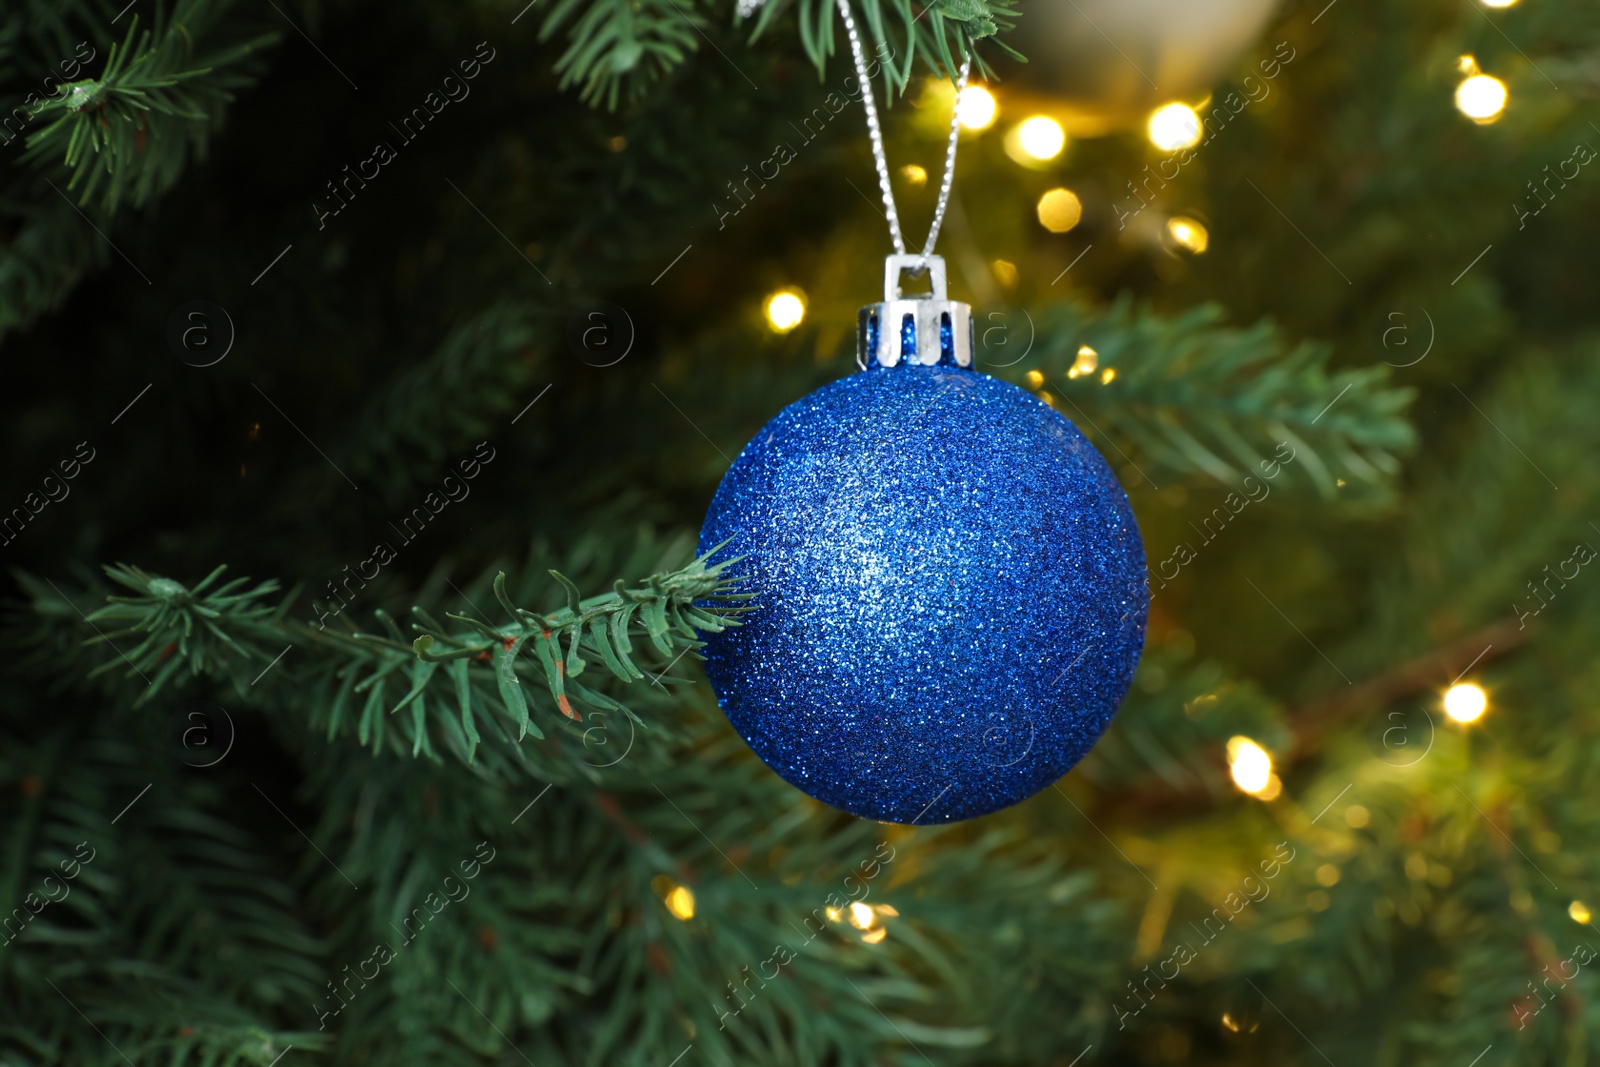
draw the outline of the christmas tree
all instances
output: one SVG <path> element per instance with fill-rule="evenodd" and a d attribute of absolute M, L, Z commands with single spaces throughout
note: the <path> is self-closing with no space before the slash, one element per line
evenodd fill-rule
<path fill-rule="evenodd" d="M 840 9 L 826 0 L 476 0 L 472 4 L 195 0 L 20 0 L 0 16 L 5 466 L 0 531 L 8 571 L 0 707 L 0 1064 L 1198 1064 L 1586 1064 L 1595 954 L 1590 677 L 1595 671 L 1600 424 L 1587 397 L 1600 376 L 1584 295 L 1600 192 L 1600 14 L 1575 0 L 1286 3 L 1194 94 L 1162 91 L 1150 122 L 1061 136 L 1035 13 L 997 0 L 855 1 L 907 238 L 934 216 L 952 113 L 960 106 L 958 173 L 940 242 L 954 295 L 973 304 L 978 369 L 1028 390 L 1078 425 L 1117 472 L 1143 532 L 1151 596 L 1143 659 L 1116 720 L 1084 762 L 1027 802 L 972 821 L 930 826 L 866 822 L 813 801 L 773 773 L 728 725 L 698 665 L 702 642 L 761 608 L 728 559 L 695 549 L 708 501 L 732 459 L 783 406 L 854 369 L 856 308 L 876 300 L 889 241 Z M 1142 77 L 1144 55 L 1116 31 L 1100 35 Z"/>

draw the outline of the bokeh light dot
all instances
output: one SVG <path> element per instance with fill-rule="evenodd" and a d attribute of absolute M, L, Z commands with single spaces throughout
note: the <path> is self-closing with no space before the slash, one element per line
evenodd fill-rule
<path fill-rule="evenodd" d="M 1074 228 L 1082 218 L 1082 204 L 1076 194 L 1066 188 L 1058 188 L 1047 191 L 1037 202 L 1037 216 L 1041 225 L 1052 233 L 1065 233 Z"/>
<path fill-rule="evenodd" d="M 961 91 L 956 104 L 957 119 L 962 127 L 974 131 L 986 129 L 995 122 L 998 112 L 998 105 L 993 95 L 986 89 L 980 86 L 968 86 Z"/>
<path fill-rule="evenodd" d="M 1462 80 L 1455 93 L 1455 106 L 1466 116 L 1481 124 L 1495 121 L 1504 110 L 1508 99 L 1508 91 L 1504 82 L 1488 74 L 1477 74 Z"/>
<path fill-rule="evenodd" d="M 805 308 L 803 297 L 797 290 L 787 289 L 770 294 L 765 305 L 766 317 L 771 328 L 776 332 L 789 332 L 804 320 Z"/>
<path fill-rule="evenodd" d="M 1043 116 L 1034 116 L 1024 121 L 1018 129 L 1018 141 L 1023 151 L 1029 156 L 1038 160 L 1049 160 L 1059 155 L 1065 147 L 1066 135 L 1060 124 L 1053 119 Z"/>
<path fill-rule="evenodd" d="M 1459 683 L 1451 687 L 1444 695 L 1444 707 L 1447 715 L 1456 722 L 1467 723 L 1475 721 L 1482 716 L 1487 706 L 1487 695 L 1481 687 L 1471 683 Z"/>
<path fill-rule="evenodd" d="M 1199 143 L 1203 131 L 1199 117 L 1193 109 L 1181 103 L 1170 103 L 1154 111 L 1149 118 L 1147 129 L 1149 138 L 1156 147 L 1169 152 L 1191 147 Z"/>

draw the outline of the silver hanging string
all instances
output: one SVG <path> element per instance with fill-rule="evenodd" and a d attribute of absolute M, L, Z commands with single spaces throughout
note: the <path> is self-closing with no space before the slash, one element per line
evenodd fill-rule
<path fill-rule="evenodd" d="M 872 150 L 877 170 L 882 198 L 894 248 L 898 255 L 907 253 L 893 194 L 881 127 L 859 34 L 847 0 L 837 0 L 837 6 L 842 17 L 862 92 Z M 952 186 L 959 129 L 959 106 L 953 112 L 944 169 L 934 217 L 922 256 L 931 255 L 945 215 Z M 972 59 L 966 57 L 960 70 L 956 90 L 956 102 L 967 84 Z"/>
<path fill-rule="evenodd" d="M 971 64 L 970 57 L 964 59 L 958 78 L 943 175 L 936 205 L 936 209 L 923 255 L 931 255 L 941 226 L 944 219 L 953 183 L 959 128 L 959 97 L 966 87 Z"/>

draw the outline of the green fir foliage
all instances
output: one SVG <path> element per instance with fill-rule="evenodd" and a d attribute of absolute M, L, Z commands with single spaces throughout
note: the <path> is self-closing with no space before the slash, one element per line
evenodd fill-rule
<path fill-rule="evenodd" d="M 1212 89 L 1209 116 L 1271 55 L 1281 70 L 1173 173 L 1136 129 L 1070 140 L 1056 161 L 1020 167 L 1004 146 L 1025 105 L 1026 13 L 1002 0 L 860 1 L 853 9 L 877 63 L 894 190 L 909 234 L 932 214 L 948 118 L 931 89 L 970 55 L 1002 103 L 994 128 L 965 134 L 941 250 L 978 326 L 979 368 L 1027 389 L 1080 427 L 1119 476 L 1140 522 L 1153 589 L 1146 652 L 1119 716 L 1080 766 L 1024 804 L 975 822 L 932 828 L 861 822 L 813 802 L 758 761 L 720 713 L 697 665 L 705 637 L 761 608 L 726 553 L 696 548 L 698 523 L 730 459 L 784 406 L 850 369 L 856 308 L 877 298 L 887 238 L 835 3 L 771 0 L 742 16 L 730 0 L 485 0 L 463 6 L 362 0 L 21 0 L 0 15 L 1 548 L 8 578 L 0 633 L 0 1065 L 835 1065 L 1569 1067 L 1590 1062 L 1600 1029 L 1597 832 L 1600 545 L 1600 350 L 1592 315 L 1600 14 L 1574 0 L 1422 7 L 1355 0 L 1285 7 Z M 171 333 L 194 299 L 226 309 L 232 348 L 209 367 Z M 1452 104 L 1463 54 L 1510 89 L 1497 122 L 1471 123 Z M 1240 737 L 1268 750 L 1276 777 L 1259 798 L 1234 785 L 1226 753 Z M 762 321 L 762 298 L 784 285 L 805 290 L 806 322 L 779 336 Z M 1034 204 L 1054 187 L 1074 189 L 1084 213 L 1069 234 L 1040 229 Z M 1456 679 L 1484 686 L 1489 711 L 1470 727 L 1445 716 L 1439 696 Z M 1209 231 L 1203 255 L 1176 246 L 1164 224 L 1181 214 Z M 420 106 L 432 116 L 412 142 L 390 125 Z"/>

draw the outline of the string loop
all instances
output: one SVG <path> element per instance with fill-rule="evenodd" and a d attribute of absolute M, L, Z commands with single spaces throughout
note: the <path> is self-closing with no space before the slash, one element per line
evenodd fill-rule
<path fill-rule="evenodd" d="M 887 221 L 896 254 L 905 255 L 907 251 L 892 190 L 881 126 L 862 45 L 855 21 L 847 0 L 836 0 L 844 24 L 862 93 L 868 129 Z M 953 112 L 943 174 L 934 216 L 922 256 L 931 255 L 945 215 L 952 187 L 959 130 L 959 106 Z M 971 63 L 970 57 L 965 57 L 960 70 L 956 90 L 956 103 L 967 84 Z"/>

